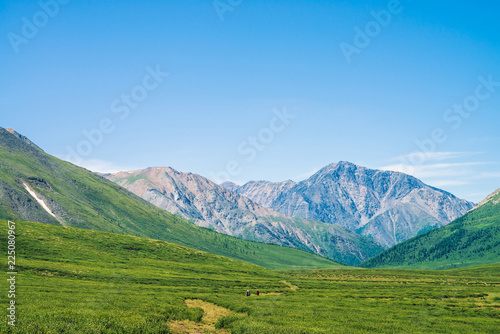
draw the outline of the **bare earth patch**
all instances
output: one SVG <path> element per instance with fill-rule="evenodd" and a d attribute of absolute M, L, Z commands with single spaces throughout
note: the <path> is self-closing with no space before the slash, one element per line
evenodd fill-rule
<path fill-rule="evenodd" d="M 281 282 L 288 286 L 289 289 L 293 291 L 297 291 L 298 290 L 298 286 L 293 285 L 290 283 L 284 280 L 282 281 Z"/>
<path fill-rule="evenodd" d="M 201 322 L 198 323 L 193 321 L 185 320 L 168 322 L 168 324 L 172 331 L 177 334 L 207 334 L 211 333 L 218 334 L 228 334 L 230 333 L 223 329 L 216 329 L 215 324 L 221 316 L 226 316 L 234 313 L 233 311 L 216 305 L 211 303 L 196 299 L 185 300 L 186 304 L 189 308 L 202 308 L 204 312 Z"/>

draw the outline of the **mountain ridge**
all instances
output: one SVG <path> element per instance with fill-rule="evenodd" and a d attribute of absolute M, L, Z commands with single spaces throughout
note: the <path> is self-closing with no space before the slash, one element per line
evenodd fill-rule
<path fill-rule="evenodd" d="M 297 248 L 313 252 L 350 265 L 355 265 L 381 251 L 381 247 L 371 240 L 344 229 L 337 225 L 320 223 L 298 218 L 291 218 L 272 209 L 266 208 L 197 174 L 180 172 L 170 167 L 150 167 L 145 169 L 104 175 L 108 179 L 120 185 L 153 204 L 172 213 L 177 214 L 201 226 L 215 229 L 216 231 L 249 240 L 265 242 Z"/>
<path fill-rule="evenodd" d="M 403 173 L 371 169 L 348 162 L 342 161 L 327 165 L 307 179 L 299 182 L 287 181 L 282 182 L 252 181 L 236 188 L 236 192 L 247 197 L 260 204 L 290 216 L 316 220 L 327 223 L 336 223 L 348 229 L 372 238 L 387 248 L 427 230 L 442 226 L 472 209 L 473 203 L 459 199 L 450 193 L 427 185 L 417 178 Z"/>

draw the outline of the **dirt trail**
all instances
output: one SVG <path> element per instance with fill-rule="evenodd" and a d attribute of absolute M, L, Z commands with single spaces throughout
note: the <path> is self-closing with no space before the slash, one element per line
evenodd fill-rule
<path fill-rule="evenodd" d="M 191 300 L 185 300 L 187 306 L 191 308 L 201 307 L 204 311 L 203 319 L 199 323 L 187 320 L 173 321 L 168 323 L 172 331 L 177 334 L 206 334 L 210 333 L 217 334 L 228 334 L 230 333 L 222 329 L 216 329 L 215 324 L 220 317 L 229 315 L 234 313 L 233 311 L 216 305 L 211 303 L 196 299 Z"/>
<path fill-rule="evenodd" d="M 172 331 L 177 334 L 228 334 L 230 333 L 223 329 L 216 329 L 215 325 L 219 318 L 229 315 L 235 312 L 225 308 L 202 300 L 194 299 L 189 299 L 184 301 L 189 308 L 202 308 L 204 312 L 201 322 L 198 323 L 193 321 L 188 320 L 170 321 L 168 324 Z M 300 288 L 284 280 L 280 282 L 284 284 L 292 291 L 296 291 Z M 281 292 L 272 292 L 268 293 L 261 293 L 261 296 L 272 295 L 281 295 Z"/>
<path fill-rule="evenodd" d="M 298 290 L 298 286 L 296 286 L 284 280 L 280 282 L 283 283 L 288 286 L 289 289 L 293 291 L 297 291 Z"/>

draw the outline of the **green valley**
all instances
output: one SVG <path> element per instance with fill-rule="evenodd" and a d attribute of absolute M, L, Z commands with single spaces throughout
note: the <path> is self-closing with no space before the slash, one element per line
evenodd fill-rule
<path fill-rule="evenodd" d="M 18 280 L 16 289 L 17 325 L 15 329 L 4 322 L 0 323 L 1 333 L 184 333 L 183 329 L 200 327 L 206 333 L 365 333 L 370 331 L 380 333 L 496 333 L 500 322 L 500 283 L 497 275 L 500 265 L 494 265 L 446 271 L 380 270 L 345 268 L 334 270 L 287 271 L 272 271 L 250 264 L 161 241 L 68 227 L 17 221 L 16 226 Z M 202 305 L 216 305 L 227 310 L 226 315 L 219 318 L 211 329 L 202 326 L 207 310 Z M 6 248 L 7 234 L 7 221 L 0 221 L 1 248 Z M 7 294 L 0 294 L 0 301 L 4 306 L 7 301 Z M 249 288 L 253 296 L 247 297 L 243 294 Z M 253 294 L 257 288 L 261 291 L 260 297 Z"/>
<path fill-rule="evenodd" d="M 0 283 L 0 334 L 500 334 L 500 61 L 499 1 L 254 1 L 232 0 L 178 1 L 92 1 L 38 0 L 0 2 L 3 36 L 0 114 Z"/>

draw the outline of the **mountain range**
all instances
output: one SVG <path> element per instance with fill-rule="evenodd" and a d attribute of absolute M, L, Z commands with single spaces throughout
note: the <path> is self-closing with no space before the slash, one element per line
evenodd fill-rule
<path fill-rule="evenodd" d="M 349 230 L 374 239 L 381 245 L 387 248 L 427 231 L 444 226 L 473 208 L 475 204 L 459 198 L 445 191 L 427 185 L 413 176 L 397 172 L 370 169 L 347 162 L 339 162 L 326 166 L 304 181 L 296 182 L 289 180 L 281 182 L 252 181 L 240 186 L 226 181 L 221 185 L 264 206 L 290 216 L 313 220 L 331 224 L 337 224 Z"/>
<path fill-rule="evenodd" d="M 257 241 L 297 248 L 316 253 L 334 260 L 351 265 L 356 265 L 382 251 L 383 248 L 370 239 L 347 230 L 335 224 L 329 224 L 298 218 L 289 217 L 272 209 L 266 208 L 241 195 L 224 188 L 197 174 L 179 172 L 169 167 L 161 168 L 156 168 L 102 175 L 107 178 L 153 204 L 167 211 L 178 215 L 193 222 L 197 225 L 214 229 L 218 232 L 248 240 Z"/>
<path fill-rule="evenodd" d="M 269 182 L 265 181 L 250 182 L 242 186 L 226 183 L 220 186 L 199 175 L 179 172 L 171 168 L 151 168 L 102 176 L 49 155 L 26 137 L 10 129 L 0 128 L 0 219 L 19 220 L 104 231 L 167 241 L 273 269 L 339 268 L 343 265 L 324 257 L 349 264 L 372 268 L 402 268 L 443 269 L 500 262 L 500 189 L 475 206 L 446 192 L 429 186 L 415 178 L 401 173 L 372 170 L 346 162 L 331 164 L 304 181 Z M 375 240 L 386 247 L 396 244 L 386 251 Z"/>

